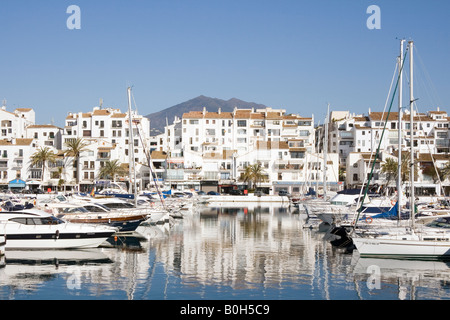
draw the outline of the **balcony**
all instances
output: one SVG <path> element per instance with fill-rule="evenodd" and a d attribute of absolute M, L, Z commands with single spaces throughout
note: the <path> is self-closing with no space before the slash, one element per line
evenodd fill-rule
<path fill-rule="evenodd" d="M 191 166 L 183 168 L 186 170 L 184 171 L 191 172 L 199 172 L 203 169 L 202 168 L 201 166 Z"/>
<path fill-rule="evenodd" d="M 109 160 L 111 158 L 111 154 L 108 152 L 98 152 L 97 159 L 100 160 Z"/>
<path fill-rule="evenodd" d="M 353 134 L 352 132 L 342 131 L 344 132 L 339 132 L 339 137 L 343 139 L 353 139 Z"/>

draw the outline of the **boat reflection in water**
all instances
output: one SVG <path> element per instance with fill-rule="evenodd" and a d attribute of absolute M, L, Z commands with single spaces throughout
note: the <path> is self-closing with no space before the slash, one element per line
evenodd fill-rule
<path fill-rule="evenodd" d="M 398 299 L 402 300 L 429 299 L 443 299 L 449 295 L 448 291 L 450 287 L 450 261 L 436 261 L 414 260 L 375 258 L 360 258 L 358 254 L 354 254 L 352 263 L 355 280 L 367 281 L 367 296 L 375 294 L 381 290 L 383 286 L 389 285 L 397 287 Z M 422 292 L 423 288 L 427 288 L 432 293 Z M 417 294 L 420 290 L 421 295 Z"/>
<path fill-rule="evenodd" d="M 39 291 L 39 287 L 48 282 L 56 281 L 61 275 L 67 275 L 67 282 L 65 286 L 67 289 L 70 276 L 82 271 L 85 274 L 91 272 L 96 272 L 100 269 L 106 266 L 111 265 L 113 261 L 98 248 L 91 248 L 87 249 L 65 250 L 7 250 L 5 256 L 5 267 L 0 269 L 0 285 L 9 288 L 8 297 L 0 296 L 0 298 L 11 298 L 16 299 L 16 292 L 20 292 L 24 290 L 30 293 Z M 54 286 L 55 298 L 61 296 L 61 292 Z M 52 297 L 37 297 L 45 299 Z"/>

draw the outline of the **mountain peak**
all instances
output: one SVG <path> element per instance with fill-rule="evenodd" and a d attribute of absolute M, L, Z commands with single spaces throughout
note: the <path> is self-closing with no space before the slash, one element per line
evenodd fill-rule
<path fill-rule="evenodd" d="M 265 105 L 244 101 L 237 98 L 232 98 L 228 100 L 224 100 L 217 98 L 208 97 L 203 95 L 197 97 L 176 105 L 157 112 L 146 115 L 146 117 L 150 119 L 151 131 L 151 135 L 157 135 L 164 132 L 164 127 L 167 119 L 169 124 L 172 124 L 175 116 L 181 118 L 183 114 L 192 111 L 202 111 L 204 107 L 209 112 L 217 112 L 220 107 L 222 112 L 232 112 L 235 107 L 242 109 L 261 108 L 266 108 Z"/>

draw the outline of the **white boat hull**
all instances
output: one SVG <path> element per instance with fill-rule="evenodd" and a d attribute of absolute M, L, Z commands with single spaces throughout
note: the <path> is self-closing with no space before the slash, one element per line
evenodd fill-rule
<path fill-rule="evenodd" d="M 35 226 L 19 225 L 15 226 L 10 224 L 5 228 L 0 227 L 0 234 L 6 234 L 6 242 L 5 249 L 64 249 L 87 248 L 92 248 L 100 246 L 109 237 L 116 231 L 111 228 L 102 228 L 99 226 L 93 226 L 88 230 L 86 225 L 77 227 L 77 224 L 70 224 L 70 229 L 63 225 L 53 225 L 45 226 L 45 231 L 43 226 L 39 226 L 39 230 Z"/>
<path fill-rule="evenodd" d="M 235 196 L 231 195 L 224 195 L 210 196 L 206 201 L 210 203 L 215 202 L 235 202 L 239 203 L 250 202 L 268 202 L 285 203 L 289 203 L 290 199 L 286 196 L 271 195 L 267 195 L 257 196 L 253 194 L 247 195 L 240 195 Z"/>
<path fill-rule="evenodd" d="M 426 240 L 428 241 L 409 239 L 404 240 L 402 239 L 383 239 L 361 238 L 354 237 L 352 240 L 361 257 L 394 257 L 401 258 L 424 259 L 443 259 L 450 258 L 450 241 L 438 241 Z"/>

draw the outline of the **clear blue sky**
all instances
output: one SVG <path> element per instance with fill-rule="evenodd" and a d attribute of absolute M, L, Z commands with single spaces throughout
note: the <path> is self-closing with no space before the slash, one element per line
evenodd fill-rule
<path fill-rule="evenodd" d="M 127 107 L 126 87 L 131 84 L 139 113 L 146 115 L 202 95 L 228 100 L 233 97 L 278 108 L 286 108 L 288 112 L 324 119 L 328 101 L 332 110 L 349 110 L 356 113 L 367 113 L 368 109 L 383 111 L 399 50 L 399 38 L 413 39 L 417 48 L 416 95 L 421 112 L 437 107 L 449 111 L 450 91 L 450 1 L 446 0 L 339 0 L 157 0 L 102 1 L 66 0 L 0 0 L 0 100 L 7 99 L 9 112 L 18 107 L 31 107 L 35 109 L 37 123 L 42 124 L 53 122 L 61 127 L 68 112 L 90 111 L 102 97 L 105 106 L 116 107 L 125 111 Z M 73 3 L 81 8 L 81 30 L 68 30 L 66 8 Z M 381 8 L 381 30 L 369 30 L 366 26 L 368 6 L 375 4 Z"/>

